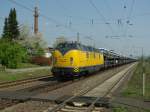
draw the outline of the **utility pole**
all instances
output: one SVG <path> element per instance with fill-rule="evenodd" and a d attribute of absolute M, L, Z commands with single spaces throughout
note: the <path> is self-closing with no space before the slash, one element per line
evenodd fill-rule
<path fill-rule="evenodd" d="M 78 31 L 77 33 L 77 43 L 81 42 L 80 41 L 80 36 L 78 35 L 80 35 Z"/>
<path fill-rule="evenodd" d="M 34 34 L 37 35 L 38 33 L 38 19 L 39 15 L 38 11 L 38 7 L 36 6 L 34 10 Z"/>
<path fill-rule="evenodd" d="M 143 97 L 145 94 L 145 77 L 146 77 L 144 72 L 143 75 Z"/>
<path fill-rule="evenodd" d="M 88 36 L 84 38 L 91 40 L 92 42 L 93 40 L 93 46 L 95 49 L 95 40 L 90 36 Z"/>
<path fill-rule="evenodd" d="M 145 94 L 145 79 L 144 66 L 144 62 L 143 51 L 143 47 L 142 49 L 142 69 L 143 81 L 143 97 Z"/>

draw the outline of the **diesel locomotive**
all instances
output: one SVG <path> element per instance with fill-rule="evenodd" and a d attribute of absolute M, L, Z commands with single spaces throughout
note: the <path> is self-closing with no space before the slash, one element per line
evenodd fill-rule
<path fill-rule="evenodd" d="M 52 55 L 53 59 L 53 63 L 52 72 L 54 76 L 59 77 L 68 77 L 81 76 L 83 75 L 92 73 L 100 70 L 103 68 L 107 68 L 115 66 L 117 66 L 132 62 L 133 60 L 129 58 L 121 56 L 117 54 L 104 49 L 97 49 L 93 47 L 84 45 L 80 43 L 76 42 L 61 42 L 63 43 L 59 43 L 55 48 Z"/>

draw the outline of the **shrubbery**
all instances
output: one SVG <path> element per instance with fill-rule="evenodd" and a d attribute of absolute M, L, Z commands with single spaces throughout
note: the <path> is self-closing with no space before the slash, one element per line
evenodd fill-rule
<path fill-rule="evenodd" d="M 19 44 L 15 42 L 13 42 L 6 40 L 2 40 L 1 38 L 0 43 L 0 62 L 3 66 L 4 65 L 9 68 L 18 68 L 19 66 L 22 62 L 26 62 L 28 58 L 27 52 L 25 48 L 24 48 Z"/>
<path fill-rule="evenodd" d="M 5 19 L 3 31 L 2 35 L 0 39 L 0 64 L 1 64 L 9 68 L 17 68 L 19 67 L 21 63 L 28 63 L 29 61 L 28 57 L 37 56 L 42 56 L 44 53 L 44 49 L 46 44 L 45 43 L 40 37 L 42 35 L 36 35 L 32 36 L 30 33 L 30 30 L 29 30 L 24 27 L 19 28 L 18 22 L 17 19 L 17 14 L 15 8 L 13 9 L 11 9 L 8 17 L 6 18 Z M 42 65 L 47 62 L 49 63 L 49 60 L 47 59 L 42 58 L 40 61 L 34 61 L 39 63 L 36 63 Z M 42 59 L 45 62 L 41 62 Z M 29 38 L 32 37 L 34 38 Z"/>

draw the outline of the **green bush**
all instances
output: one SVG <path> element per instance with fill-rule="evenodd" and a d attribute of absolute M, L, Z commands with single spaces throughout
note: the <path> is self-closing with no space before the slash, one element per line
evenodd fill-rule
<path fill-rule="evenodd" d="M 0 40 L 0 60 L 1 64 L 9 68 L 18 68 L 19 66 L 22 62 L 26 62 L 28 58 L 27 54 L 27 50 L 24 48 L 19 44 L 15 42 L 11 42 L 7 40 Z"/>
<path fill-rule="evenodd" d="M 128 109 L 125 107 L 120 107 L 122 106 L 114 108 L 113 107 L 113 112 L 128 112 Z"/>

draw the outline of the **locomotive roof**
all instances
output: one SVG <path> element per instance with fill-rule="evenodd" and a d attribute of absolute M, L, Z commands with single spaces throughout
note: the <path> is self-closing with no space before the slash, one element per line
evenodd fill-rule
<path fill-rule="evenodd" d="M 84 45 L 75 41 L 76 42 L 71 41 L 73 42 L 67 41 L 60 43 L 56 46 L 56 50 L 59 45 L 64 45 L 64 48 L 66 46 L 67 47 L 71 47 L 73 49 L 79 49 L 85 51 L 89 51 L 100 52 L 99 49 L 96 48 L 88 45 Z"/>
<path fill-rule="evenodd" d="M 108 50 L 104 48 L 100 48 L 98 49 L 94 47 L 87 45 L 82 44 L 75 41 L 67 41 L 59 43 L 56 47 L 56 49 L 64 49 L 68 50 L 75 49 L 79 49 L 85 51 L 95 52 L 99 52 L 104 54 L 104 56 L 111 58 L 129 58 L 124 56 L 123 56 L 116 53 L 111 50 Z"/>

